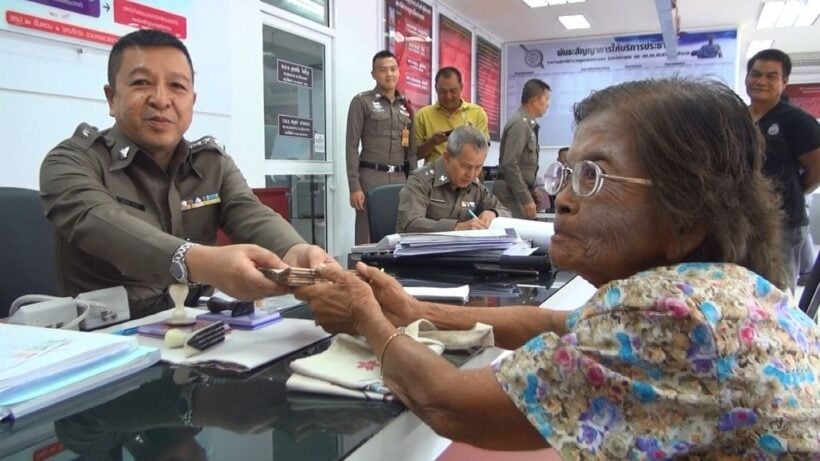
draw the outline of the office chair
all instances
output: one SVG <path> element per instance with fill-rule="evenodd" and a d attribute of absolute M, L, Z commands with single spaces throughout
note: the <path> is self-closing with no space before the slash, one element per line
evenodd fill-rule
<path fill-rule="evenodd" d="M 38 191 L 28 189 L 8 187 L 0 187 L 0 214 L 4 222 L 0 229 L 0 318 L 8 316 L 8 310 L 13 301 L 20 296 L 27 294 L 60 295 L 56 272 L 56 264 L 52 226 L 44 214 Z"/>
<path fill-rule="evenodd" d="M 814 263 L 805 285 L 804 290 L 798 304 L 800 309 L 813 319 L 817 316 L 818 306 L 820 303 L 820 253 L 819 253 Z"/>
<path fill-rule="evenodd" d="M 368 191 L 366 201 L 366 207 L 368 214 L 370 237 L 371 242 L 376 243 L 380 241 L 384 236 L 396 233 L 396 226 L 398 213 L 399 199 L 399 193 L 405 184 L 398 183 L 378 186 Z"/>

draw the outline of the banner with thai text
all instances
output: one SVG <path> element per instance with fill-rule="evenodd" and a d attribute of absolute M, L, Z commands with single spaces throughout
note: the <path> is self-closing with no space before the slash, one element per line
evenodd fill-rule
<path fill-rule="evenodd" d="M 522 87 L 529 78 L 543 79 L 552 89 L 549 110 L 539 121 L 541 145 L 564 146 L 571 142 L 573 127 L 572 106 L 594 91 L 616 84 L 629 81 L 677 76 L 699 76 L 720 80 L 730 86 L 734 86 L 736 71 L 737 31 L 732 29 L 679 34 L 675 59 L 669 60 L 661 34 L 604 37 L 559 41 L 539 42 L 507 45 L 507 66 L 506 107 L 508 116 L 519 108 Z"/>

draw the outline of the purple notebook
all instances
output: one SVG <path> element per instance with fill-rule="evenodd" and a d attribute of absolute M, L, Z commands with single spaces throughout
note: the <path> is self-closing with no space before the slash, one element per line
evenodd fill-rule
<path fill-rule="evenodd" d="M 163 338 L 168 330 L 173 329 L 180 329 L 186 332 L 192 332 L 208 326 L 213 323 L 213 320 L 197 319 L 197 323 L 190 325 L 174 325 L 163 322 L 157 322 L 144 325 L 137 327 L 137 334 L 159 338 Z M 225 329 L 226 334 L 229 332 L 231 327 L 226 324 Z"/>
<path fill-rule="evenodd" d="M 264 308 L 256 308 L 254 312 L 250 314 L 234 317 L 220 313 L 215 313 L 209 312 L 201 314 L 196 317 L 198 321 L 215 321 L 222 320 L 226 325 L 230 325 L 235 328 L 242 329 L 255 329 L 263 327 L 280 320 L 282 318 L 278 311 L 273 309 L 269 310 Z"/>

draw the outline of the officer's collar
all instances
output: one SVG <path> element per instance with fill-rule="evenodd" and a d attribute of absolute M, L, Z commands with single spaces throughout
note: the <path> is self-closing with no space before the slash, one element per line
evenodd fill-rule
<path fill-rule="evenodd" d="M 446 170 L 446 166 L 444 161 L 444 157 L 442 156 L 434 162 L 433 167 L 434 180 L 433 181 L 433 186 L 437 187 L 451 182 L 448 175 Z"/>
<path fill-rule="evenodd" d="M 387 100 L 387 98 L 381 91 L 377 84 L 373 90 L 375 100 L 379 100 L 383 99 Z M 394 102 L 399 101 L 404 101 L 404 95 L 400 93 L 400 91 L 396 88 L 394 98 Z"/>
<path fill-rule="evenodd" d="M 520 107 L 520 108 L 518 112 L 522 119 L 523 119 L 532 127 L 538 125 L 537 121 L 536 120 L 532 115 L 528 113 L 524 107 Z"/>
<path fill-rule="evenodd" d="M 150 156 L 134 142 L 122 132 L 120 128 L 116 124 L 104 133 L 104 139 L 112 158 L 111 165 L 108 171 L 117 171 L 129 167 L 139 153 Z M 188 169 L 201 178 L 201 174 L 194 169 L 191 162 L 188 145 L 189 143 L 183 138 L 178 145 L 172 158 L 170 165 L 174 165 L 178 163 L 183 164 L 184 171 L 187 175 Z M 185 156 L 185 160 L 178 160 L 181 155 Z"/>

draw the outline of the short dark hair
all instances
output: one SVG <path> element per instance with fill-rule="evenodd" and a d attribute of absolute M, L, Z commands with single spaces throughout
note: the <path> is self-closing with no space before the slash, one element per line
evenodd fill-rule
<path fill-rule="evenodd" d="M 576 124 L 595 114 L 615 110 L 632 136 L 637 160 L 654 184 L 651 190 L 661 215 L 673 231 L 684 233 L 701 225 L 706 226 L 706 236 L 697 249 L 677 262 L 725 262 L 741 265 L 759 274 L 781 288 L 788 286 L 780 249 L 780 224 L 782 220 L 778 197 L 771 183 L 762 173 L 765 144 L 745 104 L 732 89 L 719 82 L 684 78 L 628 82 L 597 91 L 575 106 L 574 115 Z"/>
<path fill-rule="evenodd" d="M 758 52 L 751 58 L 747 61 L 747 74 L 751 71 L 756 61 L 760 60 L 767 61 L 775 61 L 780 63 L 782 68 L 784 78 L 788 78 L 792 69 L 792 63 L 788 54 L 778 49 L 766 49 Z"/>
<path fill-rule="evenodd" d="M 114 44 L 109 55 L 108 66 L 108 83 L 114 89 L 117 74 L 120 69 L 122 62 L 122 55 L 126 49 L 134 47 L 171 47 L 180 50 L 184 55 L 190 66 L 193 80 L 193 64 L 189 53 L 186 47 L 179 39 L 174 36 L 162 31 L 151 29 L 140 29 L 123 36 Z"/>
<path fill-rule="evenodd" d="M 455 74 L 457 76 L 457 80 L 460 85 L 463 84 L 461 72 L 457 68 L 450 66 L 442 68 L 435 74 L 434 84 L 436 85 L 441 77 L 448 78 Z"/>
<path fill-rule="evenodd" d="M 380 59 L 388 58 L 392 58 L 398 61 L 396 57 L 391 51 L 387 50 L 383 50 L 378 52 L 373 56 L 372 61 L 372 69 L 375 69 L 375 62 Z"/>
<path fill-rule="evenodd" d="M 522 89 L 521 104 L 526 104 L 530 99 L 541 96 L 543 94 L 547 91 L 551 91 L 550 86 L 545 82 L 536 78 L 534 78 L 527 81 Z"/>

